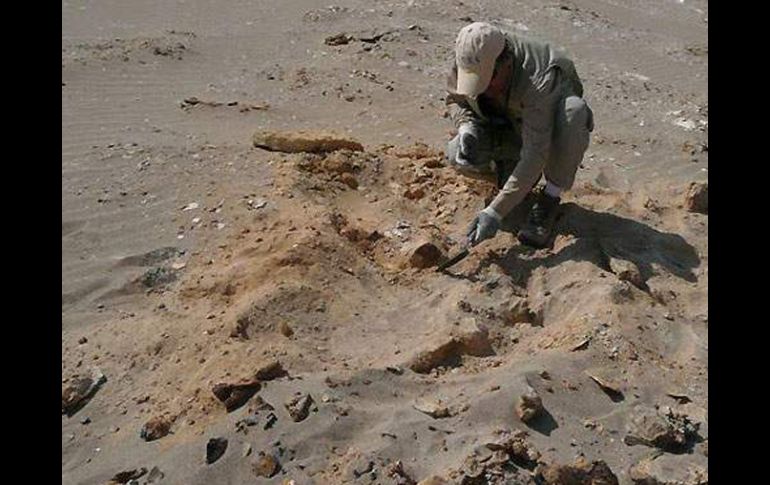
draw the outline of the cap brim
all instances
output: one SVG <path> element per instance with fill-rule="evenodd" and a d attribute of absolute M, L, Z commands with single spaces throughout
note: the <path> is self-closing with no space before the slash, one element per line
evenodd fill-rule
<path fill-rule="evenodd" d="M 482 93 L 487 89 L 492 77 L 494 69 L 494 59 L 489 62 L 482 62 L 477 69 L 472 70 L 458 67 L 457 76 L 457 93 L 463 95 L 471 97 L 475 97 Z"/>

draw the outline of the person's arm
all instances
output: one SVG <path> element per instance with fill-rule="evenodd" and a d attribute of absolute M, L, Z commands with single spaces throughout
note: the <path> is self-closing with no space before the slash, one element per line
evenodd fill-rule
<path fill-rule="evenodd" d="M 555 69 L 548 72 L 538 86 L 533 86 L 525 96 L 523 100 L 522 122 L 522 147 L 520 161 L 496 197 L 489 206 L 496 214 L 503 218 L 517 205 L 523 200 L 537 181 L 541 174 L 550 154 L 553 126 L 557 104 L 560 98 L 559 70 Z"/>

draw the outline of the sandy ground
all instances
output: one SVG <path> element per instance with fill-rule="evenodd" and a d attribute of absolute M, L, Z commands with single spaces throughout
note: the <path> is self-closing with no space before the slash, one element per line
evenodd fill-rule
<path fill-rule="evenodd" d="M 97 369 L 108 379 L 79 411 L 62 417 L 62 482 L 73 484 L 106 483 L 120 471 L 157 467 L 164 477 L 144 473 L 138 483 L 411 483 L 436 474 L 451 483 L 606 483 L 586 478 L 549 478 L 546 466 L 572 464 L 577 456 L 606 464 L 622 484 L 639 482 L 639 464 L 668 461 L 669 484 L 707 482 L 708 216 L 683 207 L 688 184 L 708 180 L 708 7 L 706 1 L 461 2 L 457 1 L 229 2 L 63 1 L 62 26 L 62 388 Z M 436 162 L 453 126 L 445 116 L 443 86 L 456 32 L 471 19 L 494 21 L 504 28 L 551 40 L 572 52 L 597 124 L 574 190 L 567 195 L 553 248 L 537 251 L 521 246 L 509 231 L 482 245 L 447 275 L 408 266 L 409 249 L 417 242 L 431 239 L 446 255 L 456 250 L 463 229 L 491 192 L 490 185 L 458 176 Z M 365 151 L 318 156 L 269 152 L 251 146 L 255 130 L 330 130 L 363 143 Z M 627 443 L 640 413 L 657 407 L 695 425 L 680 448 Z M 246 379 L 276 360 L 287 374 L 264 382 L 249 403 L 229 413 L 212 392 L 213 385 Z M 514 411 L 521 394 L 538 393 L 546 411 L 535 421 L 523 422 Z M 170 434 L 148 443 L 139 436 L 144 423 L 158 415 L 171 423 Z M 310 394 L 315 402 L 308 417 L 295 423 L 284 405 L 298 394 Z M 524 463 L 506 440 L 520 429 L 539 458 Z M 281 468 L 271 479 L 254 473 L 262 454 L 274 456 Z M 223 456 L 207 465 L 206 443 L 217 436 L 229 440 Z M 265 430 L 268 411 L 255 409 L 258 397 L 271 404 L 277 420 Z M 353 37 L 346 45 L 327 45 L 324 39 L 342 32 Z M 436 419 L 420 411 L 426 401 L 447 411 Z M 251 415 L 255 426 L 235 425 Z M 404 474 L 391 473 L 399 460 Z"/>

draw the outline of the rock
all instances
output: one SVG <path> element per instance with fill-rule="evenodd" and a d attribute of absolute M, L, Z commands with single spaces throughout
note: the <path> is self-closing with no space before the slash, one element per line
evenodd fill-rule
<path fill-rule="evenodd" d="M 365 456 L 357 456 L 347 467 L 346 475 L 350 481 L 355 481 L 360 477 L 374 471 L 375 467 L 375 462 Z"/>
<path fill-rule="evenodd" d="M 165 476 L 163 472 L 155 465 L 150 471 L 145 481 L 149 484 L 160 482 Z"/>
<path fill-rule="evenodd" d="M 624 439 L 625 443 L 630 446 L 639 444 L 660 449 L 666 451 L 677 452 L 684 449 L 697 432 L 696 428 L 686 416 L 677 414 L 668 408 L 658 410 L 641 406 L 636 408 L 627 428 L 627 434 Z"/>
<path fill-rule="evenodd" d="M 701 456 L 688 454 L 676 455 L 655 453 L 657 454 L 643 459 L 629 468 L 629 477 L 635 485 L 708 485 L 708 463 L 706 458 Z"/>
<path fill-rule="evenodd" d="M 399 460 L 389 466 L 388 469 L 387 475 L 392 478 L 396 481 L 396 485 L 415 485 L 415 481 L 404 469 L 403 463 Z"/>
<path fill-rule="evenodd" d="M 286 403 L 285 406 L 289 414 L 294 422 L 299 422 L 307 418 L 311 407 L 314 402 L 312 398 L 308 393 L 293 399 Z"/>
<path fill-rule="evenodd" d="M 424 479 L 417 483 L 417 485 L 448 485 L 448 483 L 445 479 L 441 477 L 436 475 L 432 475 Z"/>
<path fill-rule="evenodd" d="M 622 281 L 627 281 L 638 288 L 644 288 L 645 282 L 640 270 L 637 265 L 630 261 L 612 257 L 610 257 L 609 264 L 611 271 Z"/>
<path fill-rule="evenodd" d="M 425 196 L 425 192 L 423 188 L 419 186 L 414 187 L 410 187 L 404 192 L 403 196 L 408 199 L 413 200 L 419 200 Z"/>
<path fill-rule="evenodd" d="M 119 484 L 127 484 L 130 480 L 135 480 L 143 476 L 147 473 L 147 469 L 143 467 L 137 470 L 136 469 L 120 472 L 113 476 L 110 483 Z"/>
<path fill-rule="evenodd" d="M 408 359 L 406 366 L 418 373 L 427 373 L 436 367 L 443 366 L 453 367 L 459 365 L 462 355 L 487 356 L 493 353 L 487 328 L 477 323 L 475 318 L 469 317 L 461 320 L 457 327 L 452 327 L 450 331 L 442 330 L 435 335 L 431 336 L 425 344 L 418 346 L 418 349 L 412 357 Z"/>
<path fill-rule="evenodd" d="M 514 463 L 524 468 L 530 469 L 534 469 L 540 459 L 541 455 L 539 451 L 528 441 L 528 433 L 523 430 L 518 430 L 511 434 L 506 432 L 496 443 L 487 443 L 486 446 L 493 451 L 502 450 L 506 452 Z"/>
<path fill-rule="evenodd" d="M 260 454 L 253 466 L 253 470 L 256 475 L 268 478 L 272 477 L 280 471 L 281 467 L 280 463 L 276 457 L 269 453 L 260 453 Z"/>
<path fill-rule="evenodd" d="M 536 418 L 544 412 L 545 410 L 543 406 L 541 397 L 537 393 L 531 386 L 527 386 L 526 391 L 520 396 L 515 409 L 518 416 L 521 420 L 528 423 Z"/>
<path fill-rule="evenodd" d="M 218 437 L 220 438 L 212 438 L 207 442 L 206 449 L 206 464 L 211 464 L 215 462 L 222 457 L 226 450 L 228 445 L 228 440 L 224 438 Z"/>
<path fill-rule="evenodd" d="M 584 457 L 580 457 L 572 464 L 561 465 L 559 464 L 542 464 L 537 468 L 536 473 L 546 485 L 618 485 L 618 479 L 604 461 L 600 461 L 588 462 Z"/>
<path fill-rule="evenodd" d="M 357 189 L 359 184 L 357 180 L 353 174 L 346 172 L 340 175 L 340 181 L 352 189 Z"/>
<path fill-rule="evenodd" d="M 440 400 L 424 399 L 420 399 L 412 405 L 415 409 L 436 419 L 450 417 L 451 413 L 447 407 L 442 405 Z"/>
<path fill-rule="evenodd" d="M 708 215 L 708 182 L 700 183 L 694 182 L 689 185 L 689 186 L 685 195 L 684 207 L 689 211 Z"/>
<path fill-rule="evenodd" d="M 283 335 L 288 338 L 292 337 L 294 334 L 294 332 L 290 325 L 285 321 L 282 321 L 279 325 L 279 332 Z"/>
<path fill-rule="evenodd" d="M 146 441 L 150 442 L 164 437 L 169 434 L 172 424 L 172 420 L 164 416 L 158 416 L 151 419 L 145 423 L 140 432 L 140 437 Z"/>
<path fill-rule="evenodd" d="M 246 443 L 243 448 L 242 453 L 242 457 L 247 457 L 251 454 L 252 450 L 252 448 L 251 444 L 247 443 Z"/>
<path fill-rule="evenodd" d="M 323 153 L 344 149 L 355 151 L 363 151 L 363 146 L 354 140 L 343 138 L 332 133 L 320 131 L 302 131 L 284 132 L 262 131 L 254 134 L 252 141 L 255 147 L 262 148 L 266 150 L 293 153 L 300 152 Z"/>
<path fill-rule="evenodd" d="M 528 300 L 519 296 L 511 295 L 502 305 L 502 315 L 508 324 L 525 323 L 529 323 L 533 320 L 531 311 L 530 310 Z"/>
<path fill-rule="evenodd" d="M 105 376 L 96 368 L 90 377 L 81 377 L 76 375 L 70 378 L 67 383 L 62 389 L 62 413 L 71 416 L 84 406 L 107 380 Z"/>
<path fill-rule="evenodd" d="M 324 42 L 327 45 L 332 46 L 345 45 L 349 43 L 354 40 L 354 36 L 344 33 L 338 33 L 340 34 L 333 35 L 326 38 Z"/>
<path fill-rule="evenodd" d="M 269 381 L 278 378 L 286 376 L 288 374 L 281 364 L 279 360 L 273 360 L 264 365 L 257 370 L 254 376 L 257 379 L 261 381 Z"/>
<path fill-rule="evenodd" d="M 438 265 L 443 256 L 442 251 L 432 241 L 420 240 L 406 245 L 402 251 L 406 254 L 408 265 L 415 268 L 422 269 Z"/>
<path fill-rule="evenodd" d="M 417 142 L 410 146 L 394 149 L 393 153 L 400 158 L 407 158 L 415 160 L 428 158 L 432 159 L 439 158 L 439 159 L 443 157 L 443 153 L 439 150 L 434 149 L 422 142 Z"/>
<path fill-rule="evenodd" d="M 257 413 L 261 411 L 273 411 L 274 407 L 263 399 L 260 395 L 251 401 L 253 402 L 249 406 L 248 410 L 249 414 L 253 414 Z"/>
<path fill-rule="evenodd" d="M 624 400 L 625 398 L 623 393 L 624 387 L 622 380 L 614 369 L 607 367 L 598 367 L 584 371 L 610 398 L 614 402 L 619 402 Z"/>
<path fill-rule="evenodd" d="M 88 339 L 84 336 L 85 337 L 81 337 L 78 341 L 78 344 L 84 344 L 88 342 Z"/>
<path fill-rule="evenodd" d="M 257 380 L 253 381 L 233 384 L 223 383 L 216 384 L 212 389 L 212 393 L 225 405 L 227 412 L 231 412 L 242 406 L 255 394 L 261 389 L 261 383 Z"/>

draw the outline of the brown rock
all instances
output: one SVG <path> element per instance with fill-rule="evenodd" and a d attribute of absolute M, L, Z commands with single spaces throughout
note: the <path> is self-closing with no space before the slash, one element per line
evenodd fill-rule
<path fill-rule="evenodd" d="M 439 401 L 441 400 L 425 399 L 420 399 L 412 405 L 415 409 L 436 419 L 444 418 L 451 416 L 450 410 Z"/>
<path fill-rule="evenodd" d="M 173 420 L 165 416 L 156 416 L 145 423 L 140 432 L 140 437 L 146 441 L 150 442 L 164 437 L 169 434 Z"/>
<path fill-rule="evenodd" d="M 293 399 L 286 403 L 285 406 L 293 421 L 298 422 L 306 419 L 314 402 L 312 398 L 308 393 Z"/>
<path fill-rule="evenodd" d="M 684 206 L 689 211 L 708 215 L 708 182 L 703 183 L 693 182 L 688 188 L 685 197 Z"/>
<path fill-rule="evenodd" d="M 326 38 L 324 42 L 327 45 L 332 46 L 345 45 L 351 42 L 354 38 L 353 36 L 345 33 L 341 33 L 339 34 L 333 35 Z"/>
<path fill-rule="evenodd" d="M 345 149 L 356 151 L 362 151 L 364 146 L 353 140 L 341 137 L 332 133 L 320 131 L 300 131 L 284 132 L 262 131 L 254 134 L 252 141 L 254 146 L 268 150 L 292 153 L 301 152 L 322 153 Z"/>
<path fill-rule="evenodd" d="M 419 200 L 425 196 L 425 192 L 423 188 L 419 186 L 411 187 L 406 190 L 403 195 L 406 198 L 412 200 Z"/>
<path fill-rule="evenodd" d="M 404 251 L 407 255 L 408 266 L 421 269 L 436 266 L 443 257 L 442 251 L 431 241 L 422 240 L 406 245 Z"/>
<path fill-rule="evenodd" d="M 537 393 L 531 386 L 527 386 L 526 390 L 520 397 L 515 408 L 517 414 L 522 421 L 529 422 L 536 418 L 544 412 L 544 408 L 540 397 Z"/>
<path fill-rule="evenodd" d="M 474 318 L 470 317 L 460 321 L 458 326 L 452 328 L 448 333 L 444 330 L 437 334 L 430 337 L 425 344 L 418 346 L 418 349 L 412 357 L 408 359 L 406 366 L 415 372 L 426 373 L 439 366 L 457 366 L 463 355 L 486 356 L 491 355 L 493 351 L 490 343 L 488 330 L 483 325 L 479 325 Z"/>
<path fill-rule="evenodd" d="M 86 404 L 106 381 L 106 377 L 96 368 L 91 376 L 87 377 L 73 376 L 62 389 L 62 414 L 66 414 L 70 416 L 76 412 Z"/>
<path fill-rule="evenodd" d="M 588 462 L 584 457 L 580 457 L 572 464 L 561 465 L 559 464 L 541 464 L 537 469 L 536 474 L 548 485 L 618 485 L 618 479 L 604 461 L 600 461 Z"/>
<path fill-rule="evenodd" d="M 253 470 L 256 475 L 268 478 L 275 476 L 280 471 L 281 467 L 279 460 L 272 454 L 261 452 L 253 466 Z"/>
<path fill-rule="evenodd" d="M 212 388 L 212 392 L 225 406 L 227 412 L 231 412 L 242 406 L 255 394 L 261 389 L 261 383 L 257 380 L 233 384 L 223 383 L 219 383 Z"/>
<path fill-rule="evenodd" d="M 288 374 L 281 364 L 279 360 L 274 360 L 265 364 L 258 369 L 255 374 L 254 377 L 258 380 L 263 382 L 286 376 Z"/>
<path fill-rule="evenodd" d="M 346 172 L 340 175 L 340 181 L 342 182 L 352 189 L 357 189 L 358 187 L 358 182 L 354 175 L 350 173 Z"/>
<path fill-rule="evenodd" d="M 441 152 L 432 148 L 424 143 L 417 142 L 410 146 L 393 150 L 395 155 L 400 158 L 407 158 L 415 160 L 426 158 L 439 158 L 443 156 Z"/>
<path fill-rule="evenodd" d="M 708 463 L 705 457 L 694 454 L 683 454 L 679 455 L 665 454 L 656 454 L 641 460 L 629 469 L 629 476 L 635 485 L 708 485 Z"/>
<path fill-rule="evenodd" d="M 504 450 L 516 464 L 525 468 L 531 469 L 535 467 L 541 456 L 540 452 L 528 441 L 529 434 L 523 430 L 518 430 L 512 433 L 504 432 L 496 442 L 487 443 L 486 447 L 493 451 Z"/>
<path fill-rule="evenodd" d="M 609 263 L 611 271 L 622 281 L 627 281 L 635 286 L 639 288 L 644 288 L 645 282 L 640 270 L 637 265 L 630 261 L 611 257 Z"/>
<path fill-rule="evenodd" d="M 279 325 L 279 332 L 283 335 L 288 338 L 292 337 L 294 334 L 294 332 L 290 325 L 285 321 L 282 321 Z"/>

